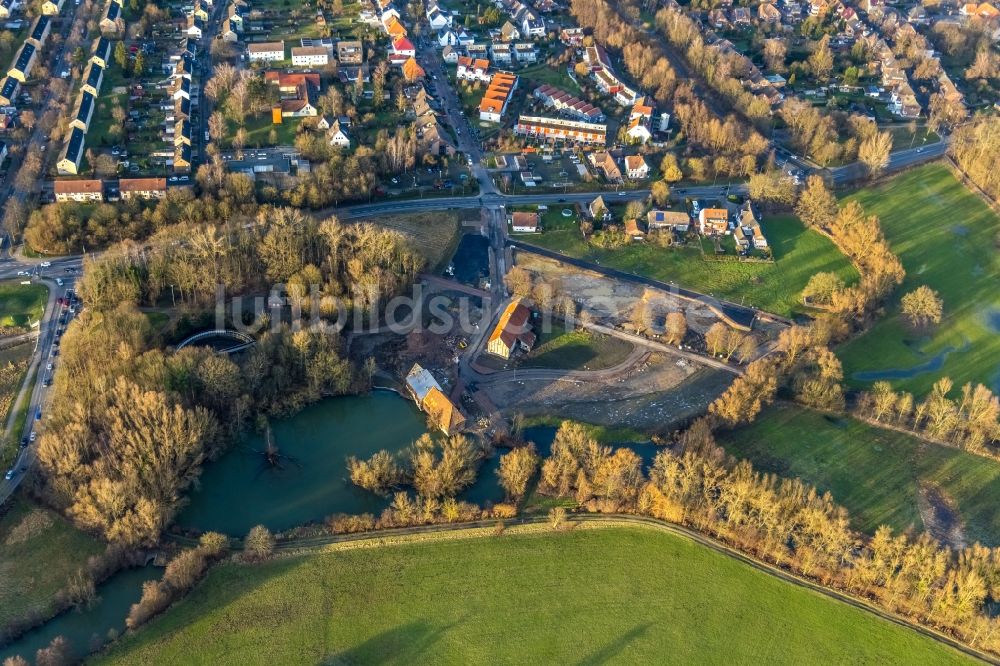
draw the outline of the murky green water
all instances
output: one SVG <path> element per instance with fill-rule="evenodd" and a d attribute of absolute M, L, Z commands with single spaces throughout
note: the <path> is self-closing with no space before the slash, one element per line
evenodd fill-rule
<path fill-rule="evenodd" d="M 124 631 L 126 617 L 132 604 L 136 603 L 141 597 L 143 583 L 148 580 L 157 579 L 162 575 L 162 570 L 151 567 L 127 570 L 119 573 L 97 588 L 99 599 L 88 609 L 69 611 L 30 631 L 14 642 L 0 649 L 0 661 L 19 654 L 33 664 L 36 651 L 49 645 L 52 640 L 60 635 L 68 640 L 71 653 L 75 659 L 80 659 L 100 647 L 108 638 L 109 631 L 120 633 Z"/>
<path fill-rule="evenodd" d="M 333 513 L 378 513 L 387 506 L 388 500 L 358 488 L 350 482 L 346 469 L 347 456 L 366 458 L 382 449 L 397 453 L 409 447 L 426 429 L 424 417 L 409 400 L 389 391 L 376 391 L 369 395 L 330 398 L 310 406 L 291 418 L 271 423 L 273 435 L 282 456 L 287 456 L 280 469 L 264 466 L 261 452 L 264 447 L 263 437 L 256 434 L 248 436 L 243 443 L 204 468 L 199 487 L 190 494 L 188 503 L 175 522 L 182 528 L 217 531 L 236 536 L 244 536 L 254 525 L 263 524 L 275 532 L 322 519 Z"/>

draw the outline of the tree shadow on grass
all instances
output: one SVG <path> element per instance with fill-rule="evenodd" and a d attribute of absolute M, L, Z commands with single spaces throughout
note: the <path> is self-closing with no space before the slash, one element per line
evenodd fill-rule
<path fill-rule="evenodd" d="M 611 659 L 616 656 L 636 639 L 644 635 L 652 625 L 651 621 L 643 624 L 637 625 L 606 645 L 586 656 L 577 662 L 578 666 L 593 666 L 606 663 Z"/>
<path fill-rule="evenodd" d="M 321 663 L 325 666 L 333 666 L 343 664 L 355 664 L 406 665 L 421 661 L 434 661 L 428 657 L 433 656 L 432 649 L 449 630 L 462 623 L 462 620 L 444 625 L 436 626 L 424 620 L 415 620 L 384 631 L 340 653 L 326 656 Z"/>

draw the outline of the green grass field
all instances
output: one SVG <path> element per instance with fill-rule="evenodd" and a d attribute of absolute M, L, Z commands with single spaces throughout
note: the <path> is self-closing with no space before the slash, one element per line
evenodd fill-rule
<path fill-rule="evenodd" d="M 551 331 L 541 333 L 538 342 L 532 350 L 517 366 L 524 368 L 544 368 L 566 370 L 598 370 L 612 367 L 624 361 L 633 350 L 633 345 L 618 338 L 577 330 L 567 330 L 560 325 L 553 325 Z"/>
<path fill-rule="evenodd" d="M 55 593 L 67 584 L 69 578 L 85 565 L 87 558 L 103 551 L 103 545 L 96 539 L 74 528 L 61 517 L 53 512 L 21 499 L 15 499 L 12 506 L 0 520 L 0 625 L 24 617 L 30 613 L 50 614 Z"/>
<path fill-rule="evenodd" d="M 894 386 L 922 395 L 942 376 L 950 376 L 958 387 L 967 382 L 978 382 L 997 389 L 1000 379 L 1000 261 L 995 239 L 1000 229 L 1000 218 L 957 180 L 945 166 L 934 164 L 911 170 L 878 187 L 861 191 L 852 196 L 861 202 L 868 213 L 878 215 L 889 243 L 908 273 L 885 317 L 868 332 L 839 349 L 847 379 L 857 387 L 869 384 L 855 372 L 896 370 L 911 377 L 875 376 L 867 379 L 892 378 Z M 927 334 L 912 331 L 898 314 L 898 298 L 924 283 L 939 292 L 944 302 L 944 320 Z M 924 364 L 928 369 L 920 373 L 912 372 Z"/>
<path fill-rule="evenodd" d="M 919 508 L 919 491 L 930 487 L 948 499 L 960 518 L 969 542 L 980 541 L 991 546 L 1000 545 L 1000 513 L 995 509 L 1000 501 L 1000 463 L 955 449 L 926 443 L 901 433 L 875 428 L 857 420 L 835 418 L 792 407 L 775 407 L 762 414 L 753 424 L 720 437 L 720 443 L 734 456 L 750 460 L 757 468 L 788 477 L 798 477 L 833 496 L 834 500 L 848 509 L 856 528 L 871 533 L 883 523 L 899 531 L 912 526 L 921 532 L 925 527 Z"/>
<path fill-rule="evenodd" d="M 190 596 L 145 628 L 125 638 L 97 662 L 118 664 L 373 663 L 385 664 L 532 663 L 908 663 L 933 664 L 966 662 L 962 655 L 908 629 L 783 581 L 680 537 L 655 531 L 617 528 L 402 545 L 282 559 L 254 567 L 231 564 L 218 566 Z"/>
<path fill-rule="evenodd" d="M 819 234 L 805 229 L 796 217 L 785 215 L 766 218 L 763 227 L 774 254 L 774 263 L 704 261 L 701 251 L 696 247 L 662 248 L 650 243 L 635 243 L 619 249 L 607 250 L 592 246 L 583 240 L 575 226 L 562 222 L 549 231 L 547 226 L 544 233 L 523 239 L 527 242 L 566 253 L 571 256 L 599 261 L 602 265 L 676 283 L 695 290 L 783 315 L 789 315 L 802 310 L 799 294 L 812 275 L 822 271 L 834 271 L 850 282 L 857 279 L 856 271 L 832 243 Z"/>
<path fill-rule="evenodd" d="M 48 298 L 48 288 L 42 284 L 21 285 L 19 281 L 0 282 L 0 327 L 26 327 L 41 318 Z"/>
<path fill-rule="evenodd" d="M 27 341 L 16 346 L 0 350 L 0 435 L 2 433 L 19 390 L 24 380 L 34 348 L 32 341 Z M 18 449 L 20 430 L 16 432 L 9 440 L 0 438 L 0 470 L 6 470 L 13 460 Z"/>

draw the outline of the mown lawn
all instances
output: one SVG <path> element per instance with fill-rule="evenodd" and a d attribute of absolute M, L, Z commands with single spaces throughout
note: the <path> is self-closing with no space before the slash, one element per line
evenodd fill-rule
<path fill-rule="evenodd" d="M 951 501 L 963 521 L 969 542 L 978 540 L 991 546 L 1000 545 L 1000 513 L 996 509 L 1000 501 L 1000 463 L 955 449 L 926 443 L 901 433 L 875 428 L 857 420 L 831 417 L 793 407 L 775 407 L 763 413 L 753 424 L 720 437 L 720 442 L 733 456 L 750 460 L 757 468 L 788 477 L 797 477 L 832 495 L 835 501 L 848 509 L 856 528 L 871 533 L 880 525 L 886 524 L 898 531 L 914 526 L 919 532 L 925 528 L 918 507 L 918 493 L 921 487 L 934 488 Z"/>
<path fill-rule="evenodd" d="M 697 247 L 661 248 L 652 243 L 635 243 L 619 249 L 608 250 L 594 247 L 583 240 L 577 229 L 564 226 L 522 240 L 574 256 L 598 261 L 603 265 L 670 282 L 708 294 L 753 306 L 781 315 L 790 315 L 802 310 L 800 293 L 812 275 L 823 270 L 837 272 L 849 283 L 857 279 L 856 271 L 832 243 L 818 233 L 806 229 L 797 218 L 787 215 L 767 217 L 762 225 L 774 254 L 775 263 L 763 263 L 706 261 Z"/>
<path fill-rule="evenodd" d="M 283 559 L 259 566 L 221 565 L 186 599 L 136 634 L 127 636 L 97 663 L 132 664 L 350 663 L 354 664 L 473 663 L 768 663 L 955 663 L 967 661 L 962 655 L 908 629 L 778 579 L 680 537 L 653 531 L 618 528 L 403 545 Z"/>
<path fill-rule="evenodd" d="M 624 361 L 634 348 L 629 342 L 610 336 L 606 336 L 583 330 L 568 330 L 560 324 L 553 324 L 550 331 L 541 331 L 537 344 L 530 353 L 522 359 L 518 366 L 522 368 L 540 368 L 566 370 L 598 370 L 612 367 Z"/>
<path fill-rule="evenodd" d="M 85 566 L 87 558 L 103 551 L 103 545 L 96 539 L 74 528 L 61 517 L 53 512 L 22 499 L 11 499 L 12 506 L 0 520 L 0 626 L 31 614 L 48 615 L 56 592 L 66 585 L 72 575 Z"/>
<path fill-rule="evenodd" d="M 40 319 L 43 313 L 48 297 L 48 289 L 45 285 L 35 283 L 28 285 L 23 285 L 18 281 L 0 282 L 0 327 L 28 327 L 31 323 Z"/>
<path fill-rule="evenodd" d="M 853 195 L 869 213 L 879 215 L 887 240 L 906 268 L 907 276 L 888 309 L 887 315 L 866 334 L 843 346 L 838 352 L 844 364 L 846 377 L 854 386 L 864 386 L 880 378 L 891 379 L 895 387 L 924 395 L 939 377 L 950 376 L 958 387 L 967 382 L 983 383 L 997 391 L 1000 384 L 1000 256 L 996 244 L 1000 220 L 978 197 L 969 191 L 942 165 L 933 164 L 906 172 L 879 187 L 863 190 Z M 944 304 L 944 321 L 928 332 L 913 331 L 899 315 L 899 297 L 923 284 L 939 292 Z M 886 375 L 857 374 L 865 371 L 894 371 Z M 928 369 L 922 372 L 912 372 L 924 364 Z"/>

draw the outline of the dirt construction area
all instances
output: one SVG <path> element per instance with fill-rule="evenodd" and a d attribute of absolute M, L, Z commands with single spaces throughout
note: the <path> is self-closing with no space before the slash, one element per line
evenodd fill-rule
<path fill-rule="evenodd" d="M 733 375 L 724 371 L 709 369 L 687 360 L 651 352 L 638 359 L 631 357 L 618 367 L 607 370 L 583 373 L 561 370 L 528 370 L 506 371 L 479 381 L 478 387 L 505 417 L 515 414 L 556 416 L 602 425 L 625 426 L 648 432 L 668 432 L 688 418 L 702 412 L 732 381 Z"/>

